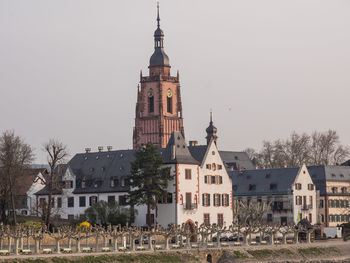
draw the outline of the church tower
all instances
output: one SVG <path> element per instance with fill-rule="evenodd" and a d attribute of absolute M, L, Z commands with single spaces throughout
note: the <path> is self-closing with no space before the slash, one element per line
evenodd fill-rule
<path fill-rule="evenodd" d="M 149 67 L 149 76 L 144 76 L 140 72 L 140 84 L 138 88 L 136 108 L 135 125 L 133 133 L 133 149 L 138 148 L 150 142 L 159 147 L 164 148 L 167 144 L 173 131 L 180 131 L 184 137 L 183 121 L 179 77 L 178 72 L 176 76 L 171 76 L 170 69 L 169 59 L 164 50 L 164 34 L 160 27 L 159 8 L 159 4 L 157 7 L 157 28 L 154 34 L 154 52 L 151 57 Z"/>

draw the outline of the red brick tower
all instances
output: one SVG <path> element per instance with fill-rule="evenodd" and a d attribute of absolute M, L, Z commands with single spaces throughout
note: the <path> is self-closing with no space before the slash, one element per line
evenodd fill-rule
<path fill-rule="evenodd" d="M 164 32 L 160 29 L 159 6 L 157 6 L 157 28 L 154 34 L 154 52 L 150 58 L 149 71 L 149 76 L 142 76 L 142 71 L 140 75 L 140 81 L 141 87 L 138 85 L 138 90 L 136 108 L 135 125 L 133 133 L 133 149 L 138 148 L 147 143 L 151 142 L 159 147 L 164 148 L 167 144 L 173 131 L 179 131 L 184 135 L 181 98 L 179 79 L 179 73 L 176 77 L 170 75 L 170 66 L 168 57 L 165 53 L 163 44 L 164 36 Z"/>

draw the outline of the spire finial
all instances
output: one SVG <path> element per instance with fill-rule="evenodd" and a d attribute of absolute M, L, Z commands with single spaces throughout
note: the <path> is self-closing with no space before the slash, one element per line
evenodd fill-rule
<path fill-rule="evenodd" d="M 157 23 L 158 29 L 160 27 L 160 23 L 159 10 L 159 2 L 157 2 Z"/>
<path fill-rule="evenodd" d="M 213 123 L 212 118 L 212 109 L 210 109 L 210 123 Z"/>

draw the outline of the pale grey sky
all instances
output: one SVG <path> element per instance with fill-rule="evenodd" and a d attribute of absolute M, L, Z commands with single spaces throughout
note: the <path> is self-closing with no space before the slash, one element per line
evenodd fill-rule
<path fill-rule="evenodd" d="M 322 131 L 336 128 L 344 145 L 350 145 L 349 103 L 350 93 L 350 0 L 224 0 L 220 1 L 198 0 L 161 0 L 161 26 L 165 34 L 165 50 L 169 56 L 173 74 L 180 71 L 186 140 L 196 139 L 203 143 L 209 119 L 209 110 L 213 108 L 214 122 L 218 129 L 219 149 L 241 150 L 247 147 L 259 148 L 263 139 L 287 138 L 293 130 L 300 132 Z M 37 163 L 45 162 L 45 157 L 41 150 L 43 143 L 53 136 L 68 145 L 71 156 L 87 147 L 97 150 L 97 145 L 112 145 L 116 149 L 131 148 L 137 85 L 141 68 L 146 75 L 150 56 L 153 50 L 153 33 L 156 28 L 156 0 L 130 0 L 126 1 L 108 0 L 29 0 L 0 0 L 0 130 L 13 129 L 36 149 Z"/>

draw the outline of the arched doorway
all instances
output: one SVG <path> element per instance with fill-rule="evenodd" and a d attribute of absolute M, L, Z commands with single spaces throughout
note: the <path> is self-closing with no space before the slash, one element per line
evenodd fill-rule
<path fill-rule="evenodd" d="M 208 263 L 212 263 L 212 255 L 210 254 L 208 254 L 206 258 L 206 262 Z"/>
<path fill-rule="evenodd" d="M 195 226 L 194 222 L 190 219 L 186 221 L 186 225 L 188 225 L 191 233 L 192 235 L 190 239 L 191 242 L 197 242 L 197 238 L 195 234 Z"/>

